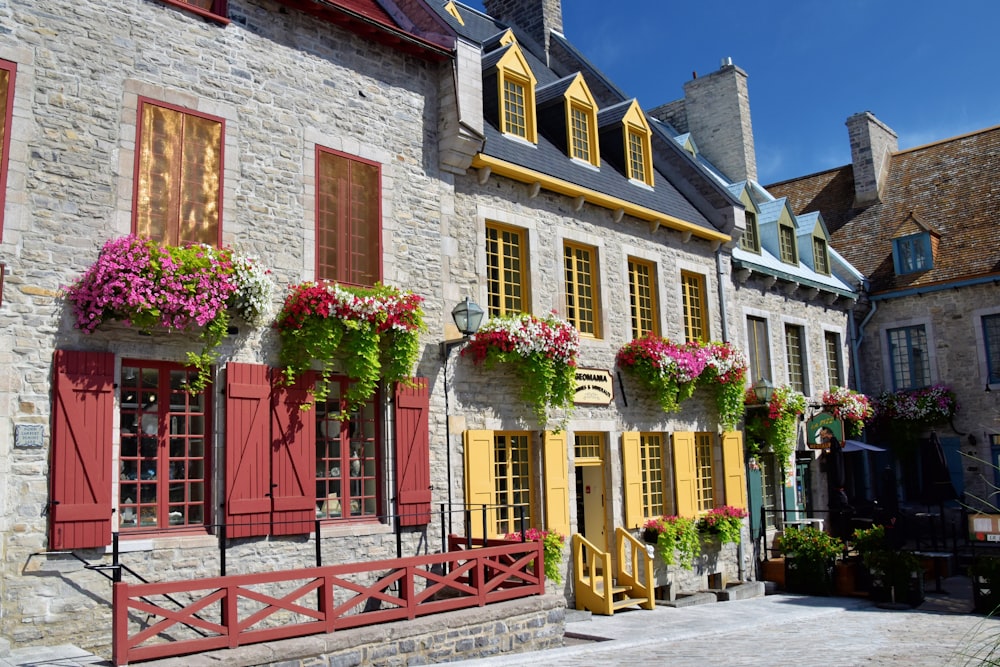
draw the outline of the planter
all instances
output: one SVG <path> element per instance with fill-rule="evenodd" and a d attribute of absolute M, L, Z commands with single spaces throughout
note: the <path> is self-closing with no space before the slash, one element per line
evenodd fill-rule
<path fill-rule="evenodd" d="M 970 569 L 970 576 L 972 581 L 974 608 L 977 613 L 992 614 L 1000 607 L 1000 558 L 979 557 Z"/>
<path fill-rule="evenodd" d="M 871 599 L 877 602 L 901 603 L 915 607 L 920 605 L 925 600 L 923 575 L 923 571 L 918 569 L 910 572 L 906 575 L 898 574 L 892 577 L 887 577 L 884 573 L 874 570 L 870 572 L 871 581 L 870 594 Z"/>
<path fill-rule="evenodd" d="M 785 555 L 785 576 L 786 590 L 790 593 L 797 593 L 818 596 L 830 596 L 833 592 L 834 570 L 834 560 L 820 561 L 798 558 L 790 554 Z"/>

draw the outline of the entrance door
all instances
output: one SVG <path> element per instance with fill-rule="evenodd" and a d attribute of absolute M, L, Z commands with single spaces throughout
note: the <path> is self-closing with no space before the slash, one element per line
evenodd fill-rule
<path fill-rule="evenodd" d="M 575 435 L 575 479 L 576 489 L 577 531 L 600 551 L 608 551 L 606 520 L 606 497 L 604 484 L 603 435 L 579 433 Z"/>

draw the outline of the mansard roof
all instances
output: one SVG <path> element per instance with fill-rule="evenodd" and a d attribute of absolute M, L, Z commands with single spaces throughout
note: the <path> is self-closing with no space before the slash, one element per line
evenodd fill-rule
<path fill-rule="evenodd" d="M 795 211 L 820 211 L 830 232 L 833 246 L 868 277 L 873 292 L 885 292 L 1000 275 L 1000 196 L 990 196 L 1000 179 L 1000 126 L 892 153 L 880 201 L 867 206 L 855 206 L 854 169 L 849 165 L 766 186 L 773 194 L 788 197 Z M 892 240 L 900 226 L 911 216 L 940 235 L 932 268 L 926 271 L 896 275 L 892 255 Z"/>

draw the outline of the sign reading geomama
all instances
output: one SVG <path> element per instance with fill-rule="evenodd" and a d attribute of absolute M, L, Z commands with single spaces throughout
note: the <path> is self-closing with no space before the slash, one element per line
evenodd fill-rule
<path fill-rule="evenodd" d="M 614 398 L 612 377 L 611 372 L 603 369 L 577 368 L 575 376 L 576 380 L 576 387 L 574 404 L 581 405 L 609 405 Z"/>

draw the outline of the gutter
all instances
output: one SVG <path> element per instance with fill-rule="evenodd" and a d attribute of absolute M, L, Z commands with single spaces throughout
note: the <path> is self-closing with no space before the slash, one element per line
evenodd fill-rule
<path fill-rule="evenodd" d="M 953 289 L 987 284 L 991 283 L 1000 284 L 1000 275 L 994 274 L 960 281 L 942 283 L 925 286 L 910 288 L 902 290 L 870 295 L 871 302 L 924 294 Z"/>

